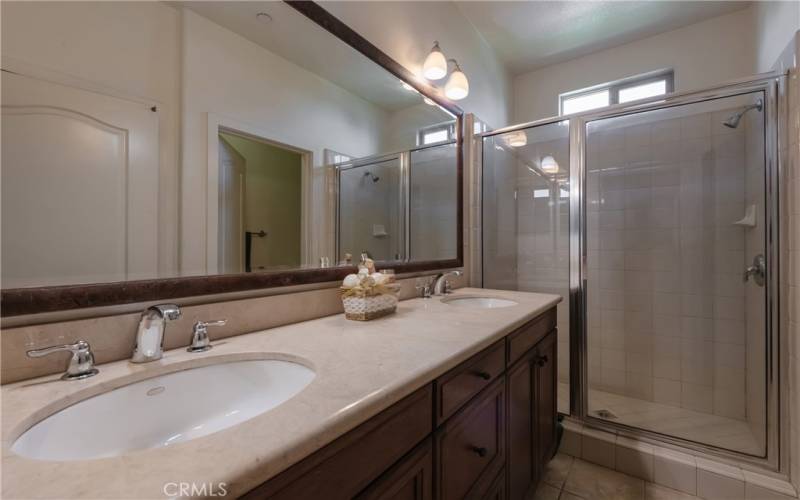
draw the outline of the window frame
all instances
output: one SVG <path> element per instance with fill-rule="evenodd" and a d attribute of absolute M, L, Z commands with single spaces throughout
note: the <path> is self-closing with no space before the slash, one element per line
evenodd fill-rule
<path fill-rule="evenodd" d="M 609 102 L 608 106 L 619 104 L 619 94 L 620 90 L 664 80 L 666 84 L 665 96 L 674 91 L 674 69 L 667 69 L 643 74 L 585 88 L 559 94 L 559 116 L 565 116 L 563 111 L 565 101 L 579 97 L 605 91 L 609 93 Z M 585 111 L 593 111 L 604 107 L 590 109 Z"/>
<path fill-rule="evenodd" d="M 446 143 L 454 141 L 456 138 L 455 122 L 451 121 L 447 121 L 423 127 L 417 130 L 416 146 L 427 146 Z M 441 130 L 446 131 L 448 137 L 444 140 L 435 142 L 427 143 L 424 142 L 424 136 L 433 132 L 437 132 Z"/>

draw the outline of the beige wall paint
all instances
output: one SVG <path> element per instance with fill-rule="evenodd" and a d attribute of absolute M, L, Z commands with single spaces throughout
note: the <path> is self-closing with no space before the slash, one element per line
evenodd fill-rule
<path fill-rule="evenodd" d="M 2 22 L 2 67 L 104 93 L 151 103 L 158 107 L 160 149 L 159 154 L 159 276 L 175 276 L 178 266 L 178 181 L 178 151 L 180 90 L 179 86 L 180 56 L 180 12 L 162 2 L 1 2 L 0 11 Z"/>
<path fill-rule="evenodd" d="M 301 263 L 302 161 L 301 154 L 235 135 L 224 133 L 220 134 L 245 160 L 245 199 L 244 216 L 245 230 L 256 232 L 263 230 L 268 234 L 263 238 L 253 238 L 251 260 L 252 270 L 281 266 L 297 266 Z"/>
<path fill-rule="evenodd" d="M 800 27 L 800 2 L 794 1 L 776 1 L 765 1 L 755 2 L 751 8 L 754 26 L 753 30 L 757 43 L 755 57 L 755 72 L 763 72 L 770 71 L 783 50 L 791 43 Z"/>
<path fill-rule="evenodd" d="M 533 71 L 514 77 L 514 116 L 515 124 L 558 115 L 558 94 L 660 69 L 673 68 L 675 72 L 675 91 L 686 91 L 749 75 L 754 72 L 755 44 L 752 32 L 752 9 L 745 9 L 706 21 Z"/>

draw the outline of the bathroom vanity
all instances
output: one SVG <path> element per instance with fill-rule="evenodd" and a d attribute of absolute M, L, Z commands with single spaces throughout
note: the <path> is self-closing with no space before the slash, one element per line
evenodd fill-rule
<path fill-rule="evenodd" d="M 535 488 L 544 467 L 556 450 L 556 312 L 554 306 L 503 338 L 288 470 L 250 492 L 245 498 L 296 499 L 300 498 L 427 499 L 455 500 L 463 498 L 520 499 Z"/>
<path fill-rule="evenodd" d="M 3 496 L 33 498 L 158 498 L 166 495 L 164 486 L 175 482 L 217 485 L 224 484 L 228 497 L 267 498 L 522 498 L 536 483 L 555 447 L 556 305 L 561 299 L 554 295 L 465 288 L 448 296 L 401 301 L 397 314 L 371 322 L 348 321 L 340 314 L 216 341 L 210 351 L 194 353 L 181 349 L 168 350 L 158 362 L 136 365 L 126 360 L 98 365 L 99 374 L 81 381 L 62 381 L 57 374 L 6 385 L 2 389 Z M 90 398 L 137 387 L 150 398 L 165 398 L 162 406 L 169 409 L 179 392 L 220 390 L 205 375 L 211 367 L 222 373 L 247 360 L 279 360 L 305 366 L 314 376 L 301 391 L 268 410 L 212 433 L 164 444 L 137 444 L 133 435 L 130 448 L 104 453 L 101 459 L 26 457 L 14 451 L 15 442 L 32 426 L 69 407 L 78 408 Z M 95 426 L 93 446 L 106 439 L 104 432 L 132 433 L 127 415 L 117 412 L 113 423 Z M 170 385 L 178 374 L 197 380 L 196 384 Z M 193 421 L 168 433 L 176 434 L 205 423 Z M 175 423 L 179 411 L 153 421 Z M 233 376 L 225 376 L 232 389 L 241 392 Z M 57 432 L 47 438 L 59 440 Z"/>

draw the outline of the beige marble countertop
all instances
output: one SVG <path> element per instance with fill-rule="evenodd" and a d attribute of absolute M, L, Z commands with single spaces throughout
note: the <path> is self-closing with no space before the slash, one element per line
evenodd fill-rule
<path fill-rule="evenodd" d="M 451 296 L 492 296 L 517 300 L 517 306 L 494 309 L 475 309 L 444 304 L 439 298 L 401 301 L 395 315 L 368 322 L 347 321 L 341 314 L 220 340 L 206 353 L 192 354 L 180 349 L 166 352 L 162 360 L 141 365 L 122 361 L 100 365 L 100 375 L 81 381 L 64 382 L 55 375 L 2 386 L 2 498 L 165 498 L 164 484 L 178 482 L 225 483 L 230 498 L 240 495 L 334 440 L 562 300 L 557 295 L 463 288 Z M 22 432 L 45 417 L 82 399 L 152 376 L 222 361 L 265 358 L 294 359 L 315 369 L 316 377 L 304 390 L 280 406 L 236 426 L 203 437 L 162 448 L 140 450 L 117 457 L 82 461 L 57 462 L 26 459 L 11 452 L 9 447 Z"/>

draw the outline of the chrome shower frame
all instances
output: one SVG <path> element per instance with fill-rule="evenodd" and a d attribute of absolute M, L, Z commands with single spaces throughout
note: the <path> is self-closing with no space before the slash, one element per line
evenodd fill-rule
<path fill-rule="evenodd" d="M 608 107 L 598 110 L 544 119 L 479 134 L 484 138 L 569 120 L 570 133 L 569 294 L 570 338 L 570 417 L 587 426 L 659 445 L 686 450 L 757 470 L 768 470 L 784 475 L 788 473 L 788 446 L 781 446 L 780 435 L 788 436 L 788 384 L 781 384 L 788 361 L 787 354 L 779 347 L 786 344 L 785 332 L 781 331 L 779 289 L 780 243 L 779 183 L 784 163 L 779 157 L 779 142 L 786 129 L 785 74 L 766 73 L 732 81 L 697 91 L 677 93 Z M 588 122 L 691 104 L 750 93 L 761 93 L 764 105 L 765 141 L 765 199 L 766 213 L 765 252 L 767 258 L 766 293 L 766 377 L 767 411 L 766 452 L 764 456 L 754 456 L 598 418 L 588 414 L 588 332 L 586 302 L 588 278 L 586 210 L 586 130 Z"/>

